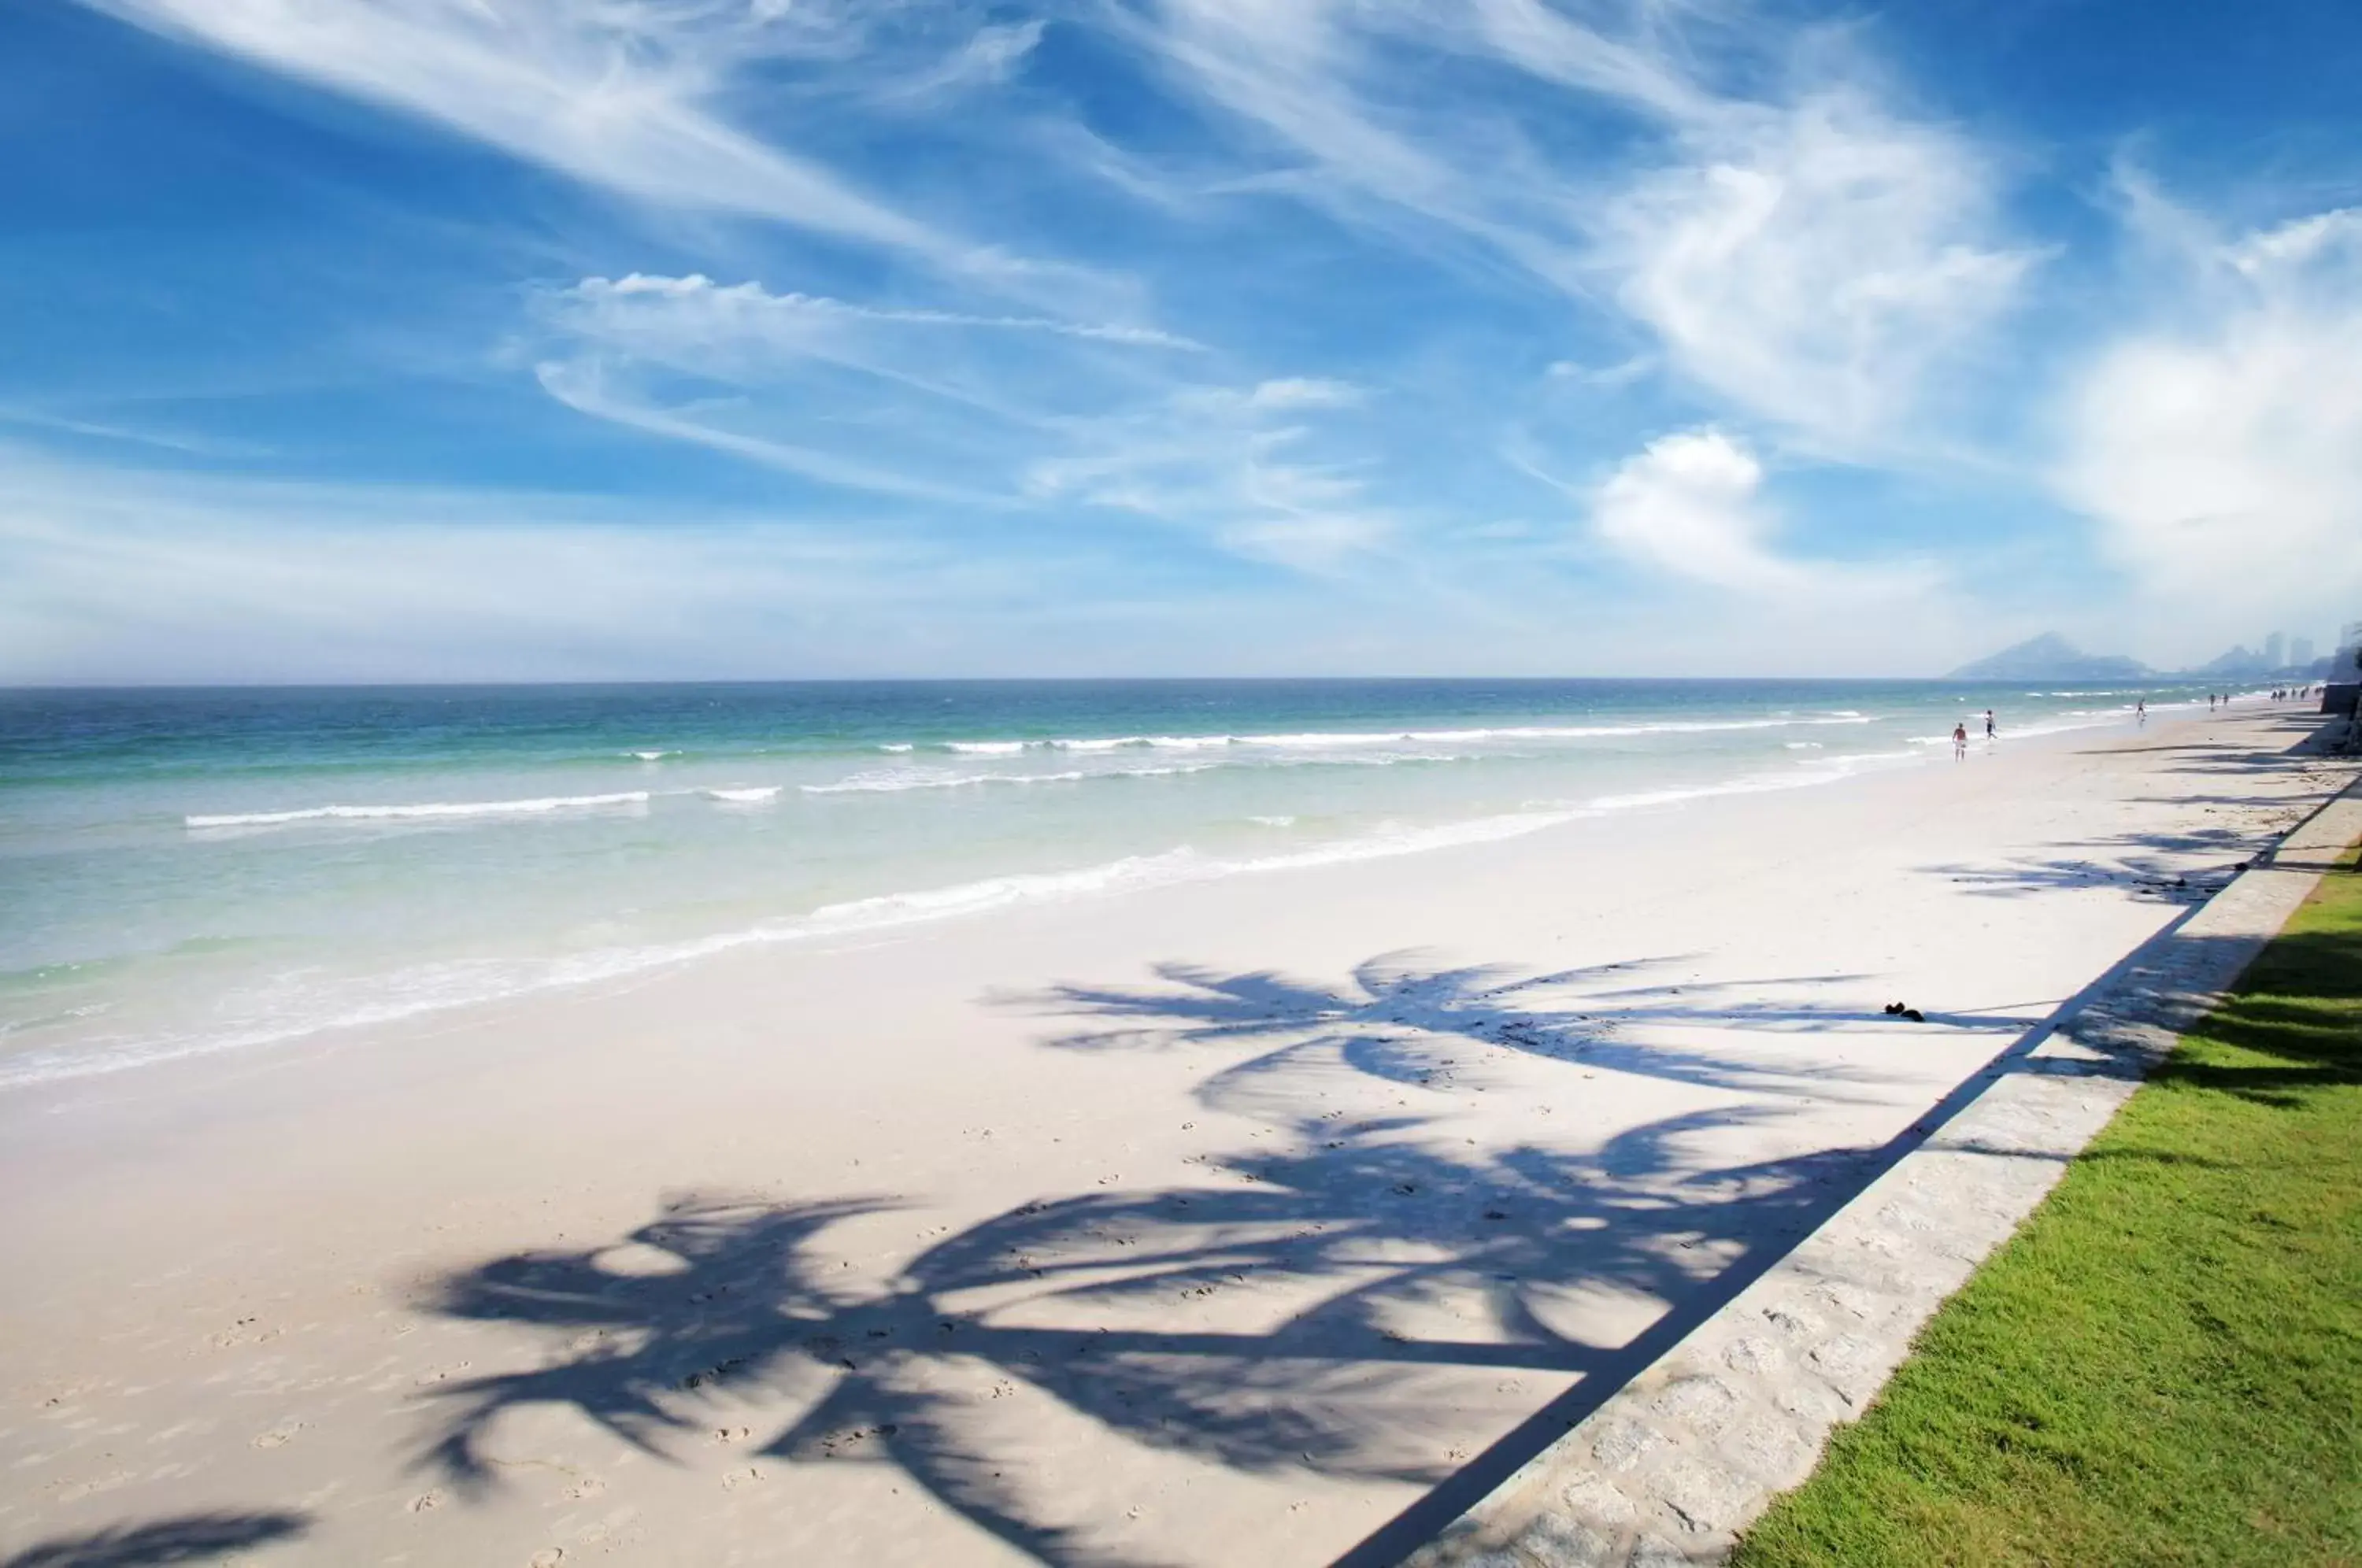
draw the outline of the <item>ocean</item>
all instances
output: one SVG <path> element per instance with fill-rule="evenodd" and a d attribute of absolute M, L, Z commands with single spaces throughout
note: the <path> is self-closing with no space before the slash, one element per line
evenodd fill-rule
<path fill-rule="evenodd" d="M 193 1054 L 235 1050 L 527 992 L 646 973 L 727 949 L 989 914 L 1013 906 L 1510 837 L 1587 815 L 1669 809 L 1716 794 L 1812 787 L 1863 771 L 1947 758 L 1952 723 L 1995 708 L 2003 737 L 2130 724 L 2132 704 L 2203 703 L 2203 688 L 1745 680 L 1076 680 L 344 689 L 0 691 L 0 1089 Z"/>

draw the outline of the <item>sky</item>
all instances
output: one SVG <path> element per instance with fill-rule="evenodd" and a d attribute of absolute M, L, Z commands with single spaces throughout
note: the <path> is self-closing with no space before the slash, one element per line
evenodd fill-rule
<path fill-rule="evenodd" d="M 2327 645 L 2362 609 L 2362 8 L 2346 0 L 1920 0 L 1889 8 L 1678 0 L 52 0 L 0 7 L 0 674 L 11 683 L 1145 675 L 1931 675 L 2043 630 L 2171 668 L 2282 631 Z"/>

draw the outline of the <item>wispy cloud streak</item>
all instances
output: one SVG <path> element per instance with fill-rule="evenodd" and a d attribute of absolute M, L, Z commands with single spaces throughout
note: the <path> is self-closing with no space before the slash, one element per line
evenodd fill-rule
<path fill-rule="evenodd" d="M 991 256 L 861 190 L 831 170 L 734 127 L 712 106 L 737 68 L 749 61 L 844 51 L 850 42 L 803 20 L 806 7 L 621 0 L 596 5 L 535 0 L 86 0 L 126 20 L 434 124 L 530 161 L 644 202 L 745 214 L 911 254 L 947 268 L 990 267 Z"/>
<path fill-rule="evenodd" d="M 1656 9 L 1630 8 L 1623 37 L 1582 24 L 1537 0 L 1487 0 L 1463 8 L 1315 0 L 1281 7 L 1223 0 L 1166 0 L 1150 18 L 1127 11 L 1120 30 L 1199 93 L 1310 165 L 1264 182 L 1381 228 L 1412 221 L 1496 255 L 1585 310 L 1610 300 L 1659 339 L 1666 364 L 1695 386 L 1832 454 L 1859 456 L 1900 444 L 1934 370 L 1976 342 L 2010 306 L 2036 253 L 2000 237 L 1988 162 L 1955 131 L 1883 105 L 1861 84 L 1800 88 L 1780 100 L 1730 94 L 1702 80 L 1679 39 L 1658 36 Z M 1546 125 L 1570 122 L 1641 131 L 1656 149 L 1620 166 L 1547 152 Z M 1415 85 L 1440 54 L 1510 73 L 1511 87 L 1493 95 L 1423 94 Z M 1763 57 L 1777 46 L 1742 35 L 1716 42 Z"/>

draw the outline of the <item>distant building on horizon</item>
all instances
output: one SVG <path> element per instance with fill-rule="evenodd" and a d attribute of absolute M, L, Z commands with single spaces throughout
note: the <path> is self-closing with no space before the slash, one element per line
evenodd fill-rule
<path fill-rule="evenodd" d="M 2332 657 L 2330 676 L 2333 679 L 2345 680 L 2356 679 L 2356 648 L 2362 648 L 2362 620 L 2345 624 L 2341 629 L 2337 646 Z"/>
<path fill-rule="evenodd" d="M 2303 636 L 2291 637 L 2289 647 L 2289 664 L 2292 668 L 2308 672 L 2315 658 L 2315 646 L 2311 638 Z"/>
<path fill-rule="evenodd" d="M 2262 662 L 2268 669 L 2276 670 L 2284 668 L 2286 647 L 2284 633 L 2274 631 L 2268 635 L 2264 641 L 2262 652 Z"/>

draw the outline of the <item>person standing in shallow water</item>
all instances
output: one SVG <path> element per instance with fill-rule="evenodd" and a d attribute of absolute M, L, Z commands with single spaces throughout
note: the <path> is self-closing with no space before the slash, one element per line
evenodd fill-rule
<path fill-rule="evenodd" d="M 1994 712 L 1991 709 L 1987 709 L 1983 715 L 1985 737 L 1990 741 L 1996 737 L 1996 721 Z"/>
<path fill-rule="evenodd" d="M 1966 754 L 1969 737 L 1964 723 L 1957 723 L 1952 737 L 1956 760 L 1963 759 Z"/>

